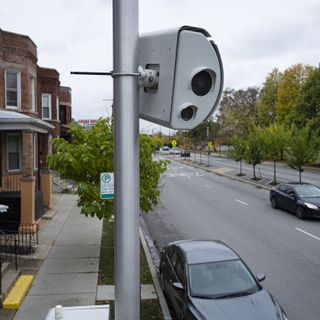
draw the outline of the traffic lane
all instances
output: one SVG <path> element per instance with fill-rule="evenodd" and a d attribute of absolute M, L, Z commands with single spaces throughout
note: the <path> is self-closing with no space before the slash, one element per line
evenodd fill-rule
<path fill-rule="evenodd" d="M 271 209 L 269 201 L 269 191 L 262 189 L 258 189 L 249 185 L 214 175 L 201 170 L 195 170 L 194 168 L 184 165 L 176 165 L 174 162 L 170 167 L 167 176 L 171 178 L 178 177 L 187 177 L 186 181 L 182 180 L 182 184 L 187 187 L 194 186 L 196 191 L 202 190 L 201 194 L 196 196 L 198 200 L 204 194 L 203 201 L 205 204 L 208 199 L 206 193 L 209 192 L 213 197 L 217 194 L 223 196 L 227 194 L 223 202 L 218 202 L 218 206 L 222 203 L 223 207 L 225 203 L 232 201 L 245 206 L 250 205 L 251 210 L 254 214 L 253 219 L 258 218 L 266 220 L 261 222 L 266 226 L 270 226 L 270 231 L 281 234 L 289 229 L 296 230 L 301 229 L 315 236 L 315 240 L 320 234 L 320 220 L 315 219 L 302 221 L 298 219 L 293 215 L 284 211 Z M 309 243 L 305 242 L 306 248 L 301 248 L 304 252 L 310 249 Z M 202 179 L 196 179 L 194 183 L 189 180 L 194 177 Z M 293 244 L 295 239 L 290 239 Z M 263 211 L 260 205 L 263 205 Z M 313 252 L 313 246 L 310 251 Z M 221 207 L 220 211 L 225 208 Z M 180 189 L 180 185 L 176 188 Z M 298 234 L 294 233 L 294 237 Z M 198 186 L 197 181 L 200 183 Z M 276 221 L 276 224 L 272 223 Z M 227 193 L 225 192 L 227 188 Z"/>
<path fill-rule="evenodd" d="M 300 251 L 305 255 L 315 260 L 314 263 L 319 263 L 319 256 L 314 254 L 318 249 L 318 242 L 310 241 L 310 236 L 306 234 L 308 233 L 316 238 L 320 236 L 320 227 L 319 220 L 312 220 L 300 221 L 294 216 L 282 210 L 275 210 L 270 207 L 269 200 L 269 192 L 262 189 L 257 189 L 245 184 L 223 178 L 196 170 L 189 167 L 178 166 L 174 166 L 169 174 L 170 178 L 175 177 L 188 177 L 182 181 L 182 186 L 177 186 L 175 190 L 169 191 L 170 195 L 191 185 L 191 190 L 187 193 L 193 195 L 197 192 L 196 198 L 191 204 L 187 201 L 177 203 L 175 197 L 171 198 L 170 209 L 175 208 L 176 203 L 180 205 L 174 212 L 183 211 L 187 211 L 195 204 L 194 212 L 198 212 L 202 205 L 211 203 L 212 208 L 216 209 L 216 214 L 223 213 L 223 217 L 236 219 L 231 213 L 239 211 L 239 206 L 232 207 L 230 201 L 246 207 L 250 204 L 249 211 L 246 211 L 238 223 L 245 222 L 244 228 L 249 227 L 254 228 L 257 223 L 263 226 L 273 238 L 277 238 L 281 235 L 279 242 L 280 244 L 284 233 L 286 235 L 286 239 L 291 249 Z M 189 181 L 193 177 L 197 178 L 194 182 Z M 178 199 L 183 198 L 184 194 L 177 196 Z M 217 201 L 213 202 L 217 194 L 218 196 Z M 201 183 L 198 186 L 197 181 Z M 185 223 L 184 219 L 181 223 Z M 208 211 L 205 210 L 204 214 Z"/>
<path fill-rule="evenodd" d="M 247 184 L 243 189 L 243 183 L 236 183 L 231 180 L 224 181 L 224 185 L 229 184 L 230 190 L 233 194 L 231 198 L 243 205 L 247 206 L 253 197 L 254 198 L 258 199 L 268 206 L 269 210 L 269 191 L 261 190 L 262 195 L 258 198 L 255 190 L 258 189 L 254 187 L 250 188 Z M 308 219 L 303 221 L 299 220 L 293 215 L 294 219 L 285 220 L 283 225 L 289 222 L 290 227 L 296 230 L 316 239 L 320 237 L 320 219 Z M 206 172 L 202 170 L 195 170 L 191 167 L 186 165 L 179 165 L 173 164 L 172 170 L 172 174 L 169 174 L 170 177 L 178 176 L 182 177 L 187 176 L 190 178 L 194 176 L 204 177 L 204 179 L 212 177 L 212 174 Z M 219 183 L 214 182 L 210 184 L 210 180 L 206 181 L 203 185 L 214 192 L 222 192 L 219 189 Z M 290 215 L 290 213 L 280 210 L 270 210 L 275 216 L 286 217 L 286 215 Z"/>
<path fill-rule="evenodd" d="M 232 222 L 236 226 L 230 225 L 226 228 L 216 217 L 213 221 L 203 217 L 212 208 L 209 202 L 209 208 L 202 207 L 200 209 L 195 200 L 190 202 L 184 201 L 184 207 L 179 206 L 174 208 L 174 212 L 186 212 L 188 206 L 195 213 L 202 218 L 204 223 L 196 224 L 192 218 L 190 222 L 184 215 L 178 223 L 180 227 L 180 232 L 175 233 L 180 235 L 177 239 L 186 238 L 219 238 L 226 242 L 236 249 L 256 272 L 265 271 L 270 275 L 266 283 L 266 287 L 278 297 L 286 296 L 286 300 L 283 302 L 279 299 L 281 303 L 290 306 L 297 297 L 293 294 L 299 290 L 302 283 L 312 291 L 317 291 L 317 287 L 312 288 L 316 275 L 312 277 L 313 270 L 309 270 L 307 261 L 299 259 L 299 254 L 282 245 L 279 240 L 269 236 L 264 236 L 264 230 L 259 227 L 249 229 L 253 230 L 243 229 L 241 225 L 246 216 L 237 208 L 231 208 L 230 212 L 224 212 L 222 218 Z M 307 309 L 314 309 L 317 304 L 317 294 L 310 298 L 315 300 L 313 305 L 309 300 Z M 229 217 L 231 211 L 237 212 L 242 219 L 237 219 L 233 216 Z M 216 211 L 221 214 L 221 209 L 216 205 Z M 288 284 L 299 283 L 298 288 L 294 285 L 285 285 Z M 307 277 L 300 272 L 307 272 Z M 301 314 L 298 314 L 296 319 L 300 319 Z M 287 267 L 288 263 L 295 267 Z M 181 195 L 176 196 L 181 199 Z M 195 204 L 195 209 L 191 206 Z M 300 305 L 298 311 L 302 309 Z M 313 320 L 313 315 L 309 318 Z M 243 224 L 247 225 L 247 221 Z M 178 227 L 174 229 L 178 230 Z M 306 292 L 305 296 L 308 296 Z"/>
<path fill-rule="evenodd" d="M 276 214 L 269 206 L 265 197 L 266 193 L 262 190 L 256 190 L 249 186 L 234 182 L 230 188 L 230 182 L 223 178 L 210 175 L 209 180 L 207 175 L 194 175 L 190 178 L 190 173 L 180 172 L 175 168 L 176 176 L 166 179 L 166 187 L 163 189 L 161 211 L 158 217 L 160 221 L 168 221 L 173 234 L 168 234 L 161 241 L 188 238 L 219 238 L 233 247 L 245 260 L 255 272 L 266 271 L 269 275 L 265 283 L 266 288 L 276 295 L 287 311 L 290 307 L 290 315 L 296 319 L 316 319 L 315 315 L 319 312 L 317 299 L 319 292 L 318 260 L 310 261 L 308 250 L 303 251 L 300 247 L 306 242 L 306 238 L 302 238 L 296 241 L 297 235 L 292 233 L 291 223 L 296 224 L 296 218 L 284 212 L 279 212 L 277 217 L 271 217 L 270 212 Z M 238 201 L 230 201 L 231 196 L 226 196 L 230 190 L 247 206 Z M 312 257 L 319 256 L 318 244 L 314 245 L 316 251 L 312 252 Z M 248 196 L 253 190 L 258 191 L 259 196 L 254 192 L 255 197 Z M 301 294 L 300 301 L 307 300 L 304 305 L 296 302 Z M 258 198 L 255 204 L 251 203 L 250 198 Z M 215 182 L 209 189 L 211 179 Z M 196 180 L 191 184 L 190 179 Z M 261 199 L 260 192 L 264 194 Z M 227 209 L 225 203 L 229 203 Z"/>
<path fill-rule="evenodd" d="M 188 179 L 181 180 L 183 186 L 178 185 L 174 189 L 169 191 L 169 194 L 182 190 L 190 190 L 186 193 L 193 195 L 197 199 L 190 201 L 190 197 L 182 203 L 179 200 L 178 204 L 175 198 L 171 198 L 170 208 L 174 208 L 177 203 L 179 207 L 175 210 L 186 211 L 195 205 L 194 212 L 204 208 L 209 204 L 211 209 L 216 209 L 215 214 L 224 219 L 233 219 L 238 225 L 243 224 L 243 229 L 256 227 L 257 225 L 262 226 L 280 245 L 285 234 L 285 240 L 289 243 L 289 247 L 294 250 L 300 250 L 305 255 L 315 260 L 314 262 L 320 264 L 320 258 L 313 253 L 318 249 L 318 241 L 313 241 L 309 242 L 310 238 L 304 235 L 303 238 L 297 231 L 298 228 L 320 237 L 320 225 L 318 220 L 304 221 L 299 220 L 294 216 L 282 210 L 275 210 L 270 207 L 269 200 L 269 192 L 262 189 L 257 189 L 246 184 L 210 174 L 203 173 L 195 171 L 193 176 L 189 175 Z M 177 172 L 175 177 L 182 178 L 187 175 L 187 172 Z M 203 215 L 212 211 L 205 209 Z M 182 199 L 183 194 L 177 197 Z M 191 177 L 194 180 L 190 181 Z"/>

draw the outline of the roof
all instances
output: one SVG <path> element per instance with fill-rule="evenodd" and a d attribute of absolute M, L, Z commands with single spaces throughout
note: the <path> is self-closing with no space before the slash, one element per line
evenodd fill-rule
<path fill-rule="evenodd" d="M 2 32 L 11 35 L 9 34 L 16 36 L 24 38 L 31 42 L 35 47 L 37 47 L 36 45 L 31 38 L 27 35 L 22 34 L 9 31 L 5 30 L 4 30 L 0 28 L 0 32 Z"/>
<path fill-rule="evenodd" d="M 189 264 L 199 263 L 221 261 L 239 259 L 239 257 L 234 251 L 221 241 L 217 240 L 186 240 L 184 241 L 180 241 L 173 243 L 182 250 L 185 256 L 188 263 Z"/>
<path fill-rule="evenodd" d="M 42 133 L 47 133 L 49 129 L 53 129 L 55 127 L 50 124 L 40 119 L 31 117 L 22 113 L 17 112 L 13 111 L 6 111 L 0 110 L 0 131 L 9 130 L 29 130 Z"/>

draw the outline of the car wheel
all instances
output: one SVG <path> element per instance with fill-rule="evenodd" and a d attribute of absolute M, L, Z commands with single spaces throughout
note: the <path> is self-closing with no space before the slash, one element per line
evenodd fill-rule
<path fill-rule="evenodd" d="M 162 289 L 162 290 L 164 293 L 165 295 L 165 289 L 164 278 L 163 273 L 160 268 L 160 285 Z"/>
<path fill-rule="evenodd" d="M 272 208 L 277 209 L 278 207 L 276 196 L 272 196 L 270 200 Z"/>
<path fill-rule="evenodd" d="M 296 209 L 296 216 L 300 219 L 304 219 L 305 217 L 304 210 L 301 206 L 297 206 Z"/>

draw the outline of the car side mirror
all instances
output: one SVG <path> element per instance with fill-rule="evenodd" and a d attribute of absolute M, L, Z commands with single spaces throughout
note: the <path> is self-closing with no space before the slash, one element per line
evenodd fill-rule
<path fill-rule="evenodd" d="M 183 289 L 184 291 L 184 289 L 183 285 L 179 282 L 172 282 L 172 285 L 174 289 L 182 291 Z"/>
<path fill-rule="evenodd" d="M 256 275 L 256 279 L 260 282 L 264 281 L 266 278 L 266 274 L 264 273 L 260 273 Z"/>

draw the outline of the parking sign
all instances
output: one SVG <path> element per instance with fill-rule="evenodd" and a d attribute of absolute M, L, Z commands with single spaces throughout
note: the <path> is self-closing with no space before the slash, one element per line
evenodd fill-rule
<path fill-rule="evenodd" d="M 114 197 L 114 173 L 112 172 L 102 172 L 104 173 L 100 173 L 100 198 L 103 199 L 113 199 Z"/>

